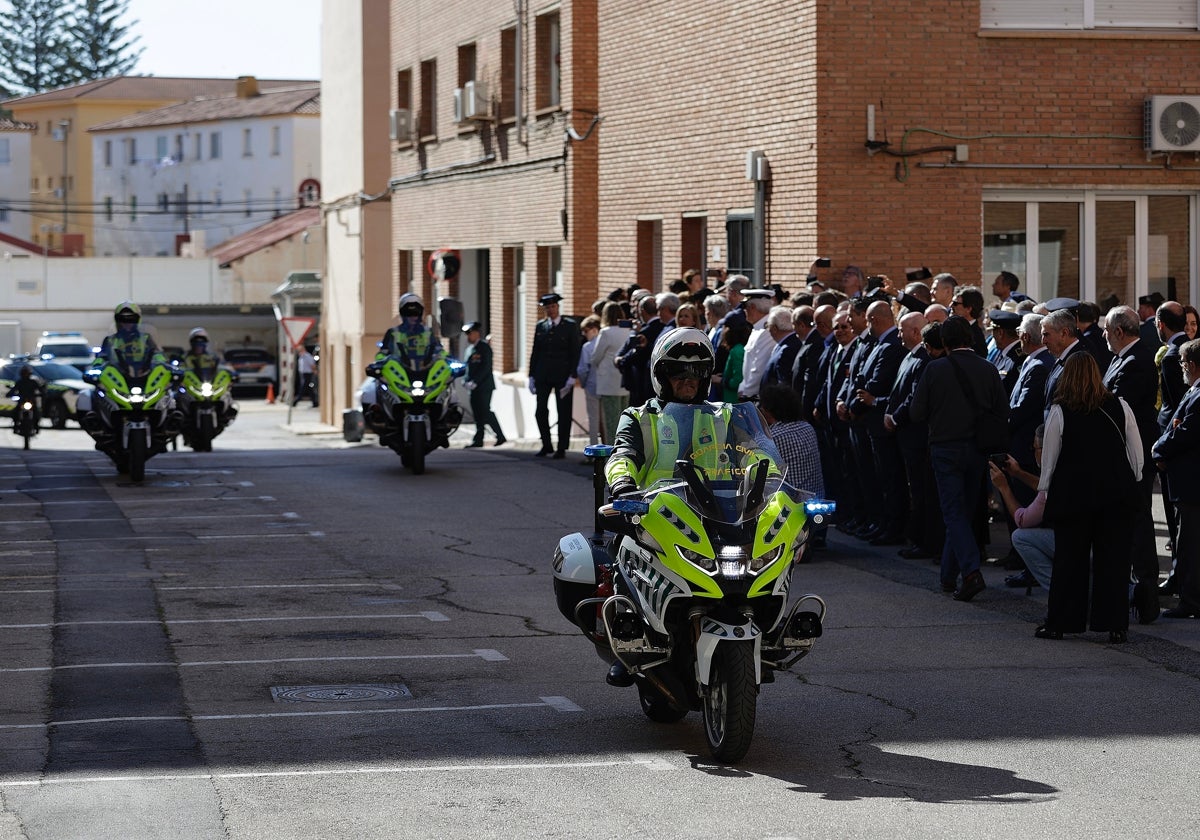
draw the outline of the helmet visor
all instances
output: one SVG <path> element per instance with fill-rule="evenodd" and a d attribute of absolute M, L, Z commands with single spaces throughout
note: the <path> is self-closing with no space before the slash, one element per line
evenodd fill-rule
<path fill-rule="evenodd" d="M 688 363 L 684 363 L 680 362 L 669 365 L 666 370 L 667 379 L 670 381 L 676 381 L 688 379 L 699 380 L 706 378 L 710 375 L 709 365 L 700 362 Z"/>

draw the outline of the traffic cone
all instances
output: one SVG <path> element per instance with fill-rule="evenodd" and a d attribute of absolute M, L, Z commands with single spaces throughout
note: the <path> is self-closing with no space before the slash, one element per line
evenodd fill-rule
<path fill-rule="evenodd" d="M 267 404 L 275 404 L 275 396 L 273 384 L 269 382 L 267 387 L 265 400 Z"/>

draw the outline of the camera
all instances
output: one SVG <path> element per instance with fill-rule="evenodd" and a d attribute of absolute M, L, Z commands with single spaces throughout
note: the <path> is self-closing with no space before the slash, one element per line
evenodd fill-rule
<path fill-rule="evenodd" d="M 881 288 L 885 282 L 885 278 L 880 275 L 872 275 L 866 278 L 866 288 L 868 292 Z"/>
<path fill-rule="evenodd" d="M 906 270 L 906 280 L 910 282 L 916 282 L 931 279 L 933 275 L 929 268 L 923 266 L 919 268 Z"/>

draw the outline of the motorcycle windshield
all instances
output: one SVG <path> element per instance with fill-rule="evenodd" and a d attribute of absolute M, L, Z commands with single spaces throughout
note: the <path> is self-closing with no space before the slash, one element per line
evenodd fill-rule
<path fill-rule="evenodd" d="M 672 493 L 714 526 L 738 526 L 755 521 L 771 498 L 781 491 L 801 502 L 808 495 L 786 484 L 784 467 L 776 446 L 766 430 L 757 408 L 751 403 L 726 405 L 705 403 L 698 405 L 670 403 L 663 406 L 660 427 L 663 435 L 687 442 L 677 446 L 674 475 L 656 482 L 646 490 L 646 500 L 659 493 Z"/>

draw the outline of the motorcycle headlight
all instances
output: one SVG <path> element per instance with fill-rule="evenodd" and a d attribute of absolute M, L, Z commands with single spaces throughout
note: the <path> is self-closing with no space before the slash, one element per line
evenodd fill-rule
<path fill-rule="evenodd" d="M 774 562 L 780 557 L 786 546 L 780 545 L 764 554 L 752 559 L 749 566 L 749 570 L 753 573 L 757 573 Z"/>
<path fill-rule="evenodd" d="M 421 380 L 417 380 L 412 383 L 412 388 L 414 391 L 419 390 L 424 388 L 424 382 Z"/>
<path fill-rule="evenodd" d="M 142 388 L 137 386 L 133 386 L 130 390 L 131 395 L 135 396 L 139 396 L 143 394 Z"/>
<path fill-rule="evenodd" d="M 210 397 L 213 393 L 213 389 L 211 383 L 205 382 L 201 388 L 201 392 L 202 396 L 206 397 Z"/>
<path fill-rule="evenodd" d="M 716 572 L 718 567 L 717 562 L 714 558 L 710 558 L 682 546 L 677 546 L 677 550 L 682 559 L 697 566 L 706 572 L 711 573 Z"/>
<path fill-rule="evenodd" d="M 30 402 L 27 401 L 22 403 L 22 409 L 27 411 L 32 410 L 33 406 L 34 405 Z"/>
<path fill-rule="evenodd" d="M 740 546 L 723 546 L 718 549 L 717 556 L 717 561 L 721 575 L 728 578 L 741 578 L 747 573 L 750 559 L 744 548 Z"/>
<path fill-rule="evenodd" d="M 425 391 L 422 387 L 418 387 L 414 386 L 411 390 L 412 396 L 417 397 L 422 397 L 425 395 Z"/>

